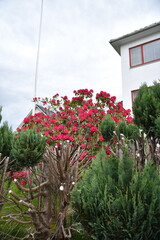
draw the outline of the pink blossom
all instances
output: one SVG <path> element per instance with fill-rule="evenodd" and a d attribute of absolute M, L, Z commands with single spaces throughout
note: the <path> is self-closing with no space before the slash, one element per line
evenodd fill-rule
<path fill-rule="evenodd" d="M 104 140 L 103 136 L 99 136 L 99 140 L 101 141 L 105 141 Z"/>
<path fill-rule="evenodd" d="M 90 130 L 90 132 L 95 132 L 99 129 L 98 128 L 94 126 L 95 127 L 91 127 Z"/>
<path fill-rule="evenodd" d="M 72 120 L 77 120 L 77 119 L 73 114 L 71 117 Z"/>
<path fill-rule="evenodd" d="M 52 128 L 55 130 L 63 130 L 64 128 L 64 126 L 62 125 L 56 125 Z"/>
<path fill-rule="evenodd" d="M 66 134 L 70 131 L 68 129 L 64 129 L 63 132 L 64 133 Z"/>
<path fill-rule="evenodd" d="M 77 131 L 79 129 L 76 127 L 72 127 L 72 131 Z"/>
<path fill-rule="evenodd" d="M 80 156 L 79 159 L 81 160 L 85 159 L 84 158 L 87 154 L 87 152 L 83 152 Z"/>
<path fill-rule="evenodd" d="M 114 113 L 114 111 L 112 110 L 107 110 L 107 113 Z"/>
<path fill-rule="evenodd" d="M 20 185 L 26 185 L 26 181 L 22 180 L 20 181 Z"/>
<path fill-rule="evenodd" d="M 128 123 L 132 123 L 133 122 L 133 118 L 130 116 L 129 116 L 126 118 L 127 122 Z"/>
<path fill-rule="evenodd" d="M 39 123 L 43 122 L 42 121 L 42 119 L 40 118 L 36 118 L 35 117 L 34 122 Z"/>
<path fill-rule="evenodd" d="M 17 173 L 18 178 L 26 178 L 27 174 L 25 171 L 20 171 L 22 172 Z"/>
<path fill-rule="evenodd" d="M 55 141 L 56 139 L 57 141 L 57 137 L 55 136 L 54 135 L 51 139 Z"/>
<path fill-rule="evenodd" d="M 29 123 L 30 119 L 31 118 L 26 118 L 28 117 L 24 118 L 23 122 L 26 124 Z"/>
<path fill-rule="evenodd" d="M 115 98 L 117 97 L 113 96 L 109 99 L 113 102 L 117 99 Z"/>
<path fill-rule="evenodd" d="M 50 133 L 50 131 L 44 131 L 43 135 L 44 134 L 45 135 L 49 135 Z"/>
<path fill-rule="evenodd" d="M 70 135 L 69 140 L 74 141 L 74 137 L 72 135 L 71 137 Z"/>

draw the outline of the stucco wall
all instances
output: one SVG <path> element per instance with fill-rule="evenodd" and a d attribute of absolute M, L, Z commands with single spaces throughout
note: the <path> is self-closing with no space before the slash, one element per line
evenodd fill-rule
<path fill-rule="evenodd" d="M 140 89 L 139 88 L 145 81 L 148 85 L 152 85 L 153 81 L 160 79 L 160 61 L 158 61 L 151 63 L 132 68 L 130 68 L 129 61 L 129 48 L 130 48 L 143 43 L 154 40 L 155 39 L 160 38 L 160 33 L 158 33 L 151 36 L 145 37 L 142 39 L 137 40 L 121 46 L 121 57 L 122 77 L 122 93 L 123 103 L 125 108 L 130 108 L 130 110 L 132 106 L 131 93 L 132 90 Z"/>

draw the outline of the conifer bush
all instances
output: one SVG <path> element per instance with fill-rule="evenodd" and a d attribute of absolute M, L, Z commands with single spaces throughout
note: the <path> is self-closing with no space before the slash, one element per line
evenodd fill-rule
<path fill-rule="evenodd" d="M 135 124 L 129 123 L 131 124 L 126 124 L 126 122 L 125 121 L 121 121 L 118 125 L 116 129 L 116 132 L 119 137 L 120 137 L 120 134 L 126 135 L 124 136 L 127 137 L 128 140 L 133 139 L 135 140 L 136 139 L 139 137 L 139 129 Z"/>
<path fill-rule="evenodd" d="M 148 136 L 154 138 L 159 138 L 159 133 L 157 137 L 157 131 L 156 133 L 157 125 L 159 128 L 159 120 L 158 120 L 160 113 L 160 82 L 154 82 L 153 86 L 150 87 L 146 85 L 148 84 L 143 84 L 140 88 L 134 102 L 133 106 L 134 120 L 135 124 L 142 129 L 147 135 Z"/>
<path fill-rule="evenodd" d="M 108 158 L 103 150 L 97 155 L 97 160 L 93 162 L 92 167 L 86 172 L 84 177 L 77 185 L 72 194 L 74 212 L 76 217 L 78 216 L 78 220 L 83 226 L 84 230 L 88 232 L 88 237 L 97 240 L 101 239 L 106 240 L 110 240 L 121 239 L 125 240 L 129 239 L 136 240 L 160 239 L 160 179 L 156 167 L 150 163 L 146 165 L 143 171 L 134 168 L 134 163 L 127 150 L 124 150 L 123 155 L 123 159 L 119 160 L 117 156 L 112 154 Z"/>
<path fill-rule="evenodd" d="M 1 126 L 0 127 L 0 152 L 2 155 L 2 157 L 9 157 L 10 155 L 11 149 L 12 147 L 13 135 L 12 129 L 13 128 L 9 127 L 8 122 L 3 122 Z M 0 124 L 2 119 L 1 110 L 2 112 L 2 107 L 0 105 Z"/>
<path fill-rule="evenodd" d="M 112 120 L 110 115 L 109 114 L 105 116 L 104 120 L 103 120 L 101 125 L 100 128 L 102 135 L 105 140 L 105 141 L 109 141 L 112 140 L 113 136 L 113 132 L 115 129 L 116 125 L 114 121 Z"/>
<path fill-rule="evenodd" d="M 19 132 L 19 133 L 16 137 L 14 142 L 13 142 L 11 154 L 11 158 L 15 160 L 15 165 L 19 168 L 30 167 L 35 165 L 42 160 L 42 158 L 45 148 L 46 144 L 46 140 L 44 136 L 43 136 L 33 128 L 34 129 L 28 129 L 24 131 Z"/>

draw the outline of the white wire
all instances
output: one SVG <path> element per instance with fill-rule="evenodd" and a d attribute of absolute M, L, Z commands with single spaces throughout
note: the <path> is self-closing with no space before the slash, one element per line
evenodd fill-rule
<path fill-rule="evenodd" d="M 37 87 L 38 73 L 39 61 L 40 49 L 41 37 L 42 27 L 43 11 L 43 0 L 41 0 L 41 5 L 40 20 L 39 28 L 38 41 L 37 53 L 36 62 L 35 75 L 35 79 L 34 94 L 35 99 L 37 96 Z M 35 108 L 36 104 L 34 103 L 33 112 L 33 116 L 35 113 Z"/>

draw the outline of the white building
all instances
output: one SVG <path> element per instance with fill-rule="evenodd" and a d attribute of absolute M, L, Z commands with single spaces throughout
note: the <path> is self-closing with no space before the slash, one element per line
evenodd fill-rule
<path fill-rule="evenodd" d="M 118 53 L 121 57 L 122 79 L 122 90 L 123 104 L 124 108 L 128 109 L 128 108 L 132 109 L 133 101 L 140 86 L 145 82 L 148 86 L 153 84 L 154 81 L 160 80 L 160 22 L 158 22 L 146 27 L 118 38 L 110 40 L 110 43 L 113 47 Z"/>

